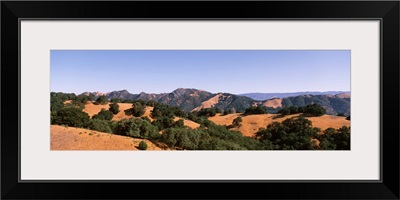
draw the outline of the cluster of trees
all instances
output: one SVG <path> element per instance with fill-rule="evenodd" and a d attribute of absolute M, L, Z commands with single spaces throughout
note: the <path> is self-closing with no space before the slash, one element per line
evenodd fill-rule
<path fill-rule="evenodd" d="M 308 105 L 303 107 L 299 107 L 293 106 L 285 107 L 277 112 L 284 116 L 285 115 L 295 114 L 302 113 L 306 116 L 321 116 L 325 114 L 326 114 L 326 110 L 323 107 L 318 104 L 310 104 Z"/>
<path fill-rule="evenodd" d="M 293 117 L 285 120 L 281 123 L 277 122 L 274 122 L 268 125 L 266 129 L 260 129 L 256 134 L 255 138 L 264 143 L 269 144 L 272 149 L 283 150 L 350 150 L 350 128 L 345 126 L 336 130 L 332 128 L 329 128 L 324 131 L 324 134 L 318 134 L 322 131 L 318 128 L 312 127 L 312 122 L 306 118 L 302 117 L 297 118 Z M 311 140 L 312 138 L 320 141 L 319 146 Z"/>
<path fill-rule="evenodd" d="M 244 115 L 260 114 L 267 114 L 267 111 L 265 107 L 260 105 L 256 106 L 252 106 L 246 109 L 244 113 Z"/>
<path fill-rule="evenodd" d="M 114 117 L 114 113 L 112 111 L 104 109 L 100 109 L 102 110 L 97 114 L 96 114 L 91 118 L 96 119 L 105 120 L 109 121 Z"/>
<path fill-rule="evenodd" d="M 222 113 L 222 110 L 218 108 L 213 107 L 211 108 L 203 108 L 198 111 L 193 111 L 192 113 L 198 116 L 212 117 L 214 116 L 218 113 Z"/>
<path fill-rule="evenodd" d="M 320 141 L 319 147 L 322 149 L 329 150 L 350 150 L 350 128 L 345 126 L 341 128 L 337 129 L 329 128 L 324 131 L 324 134 L 318 135 L 317 139 Z"/>
<path fill-rule="evenodd" d="M 194 150 L 261 150 L 265 148 L 261 142 L 252 138 L 242 136 L 240 132 L 228 130 L 226 127 L 213 124 L 210 124 L 207 129 L 203 128 L 197 129 L 195 130 L 187 128 L 169 128 L 165 130 L 161 137 L 159 141 L 164 143 L 171 148 Z"/>
<path fill-rule="evenodd" d="M 104 95 L 100 96 L 99 96 L 94 103 L 94 104 L 99 105 L 104 105 L 108 103 L 108 100 L 106 96 Z"/>
<path fill-rule="evenodd" d="M 157 118 L 161 116 L 165 116 L 171 118 L 173 118 L 173 116 L 182 117 L 186 118 L 186 114 L 183 110 L 176 106 L 171 106 L 163 104 L 158 103 L 156 104 L 155 104 L 153 109 L 151 112 L 151 117 L 153 118 Z"/>
<path fill-rule="evenodd" d="M 224 110 L 225 111 L 221 114 L 224 115 L 222 116 L 234 113 L 232 109 L 228 109 Z"/>

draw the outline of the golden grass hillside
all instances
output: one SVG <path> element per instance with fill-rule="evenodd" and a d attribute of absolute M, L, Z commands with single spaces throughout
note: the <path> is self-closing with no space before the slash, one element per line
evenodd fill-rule
<path fill-rule="evenodd" d="M 131 115 L 126 115 L 125 110 L 132 108 L 132 104 L 130 103 L 118 103 L 120 111 L 112 118 L 112 120 L 117 121 L 119 121 L 123 119 L 128 119 L 134 117 Z M 90 102 L 88 102 L 83 110 L 84 112 L 88 113 L 90 117 L 91 117 L 101 111 L 103 108 L 107 110 L 109 107 L 109 103 L 104 105 L 96 105 Z M 182 119 L 184 120 L 184 125 L 194 129 L 199 127 L 201 126 L 197 123 L 186 119 Z M 149 117 L 150 121 L 154 121 L 154 120 L 151 116 L 151 111 L 155 108 L 153 107 L 147 106 L 145 109 L 145 113 L 141 116 L 145 117 Z M 176 117 L 172 120 L 177 121 L 182 118 Z"/>
<path fill-rule="evenodd" d="M 241 116 L 243 121 L 241 122 L 242 126 L 239 128 L 233 128 L 230 130 L 237 130 L 241 132 L 245 136 L 251 137 L 261 128 L 266 128 L 269 123 L 276 121 L 281 122 L 288 118 L 295 117 L 299 116 L 301 114 L 288 115 L 284 117 L 274 119 L 278 114 L 262 114 L 242 116 L 239 112 L 234 114 L 230 114 L 223 116 L 219 114 L 215 115 L 214 117 L 210 117 L 209 120 L 219 125 L 231 125 L 235 118 Z M 334 116 L 328 115 L 324 115 L 319 117 L 306 117 L 313 123 L 313 127 L 317 127 L 323 130 L 330 127 L 337 129 L 343 126 L 350 126 L 350 121 L 345 119 L 345 117 Z"/>
<path fill-rule="evenodd" d="M 67 127 L 56 125 L 50 125 L 50 149 L 53 150 L 138 150 L 138 146 L 141 141 L 145 141 L 148 146 L 147 150 L 163 150 L 150 141 L 149 140 L 133 138 L 125 136 L 116 135 L 102 132 L 79 128 L 71 127 Z"/>

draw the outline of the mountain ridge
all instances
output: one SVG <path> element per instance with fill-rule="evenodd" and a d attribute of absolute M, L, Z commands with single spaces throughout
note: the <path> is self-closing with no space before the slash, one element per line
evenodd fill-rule
<path fill-rule="evenodd" d="M 306 104 L 315 103 L 321 104 L 326 109 L 328 114 L 332 114 L 343 113 L 350 116 L 350 93 L 346 91 L 311 92 L 312 94 L 306 92 L 288 93 L 258 93 L 261 94 L 281 94 L 285 96 L 281 98 L 275 97 L 265 100 L 259 100 L 246 96 L 220 92 L 218 94 L 192 88 L 178 88 L 173 91 L 168 93 L 148 93 L 142 92 L 138 94 L 131 94 L 127 89 L 104 93 L 98 92 L 85 92 L 80 95 L 92 95 L 94 98 L 105 94 L 109 100 L 116 98 L 123 100 L 152 100 L 172 106 L 176 106 L 182 109 L 186 112 L 196 111 L 202 108 L 207 108 L 214 107 L 223 110 L 231 109 L 232 111 L 239 112 L 243 112 L 248 107 L 261 105 L 270 109 L 269 112 L 275 112 L 283 107 L 294 106 L 305 106 Z M 274 102 L 273 106 L 269 108 L 268 100 L 280 99 L 278 103 Z"/>

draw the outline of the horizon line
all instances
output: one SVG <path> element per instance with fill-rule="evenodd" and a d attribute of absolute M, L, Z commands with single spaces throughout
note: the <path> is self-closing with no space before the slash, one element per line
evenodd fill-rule
<path fill-rule="evenodd" d="M 317 93 L 336 92 L 352 92 L 349 90 L 335 90 L 315 91 L 306 91 L 286 92 L 251 92 L 241 93 L 221 92 L 211 92 L 203 89 L 191 88 L 177 88 L 169 92 L 157 92 L 159 93 L 153 92 L 147 92 L 143 91 L 136 93 L 131 93 L 129 90 L 125 89 L 113 90 L 108 92 L 96 91 L 85 91 L 80 93 L 72 92 L 61 92 L 63 93 L 71 93 L 80 95 L 81 94 L 89 92 L 90 93 L 96 93 L 94 92 L 106 94 L 108 93 L 122 91 L 126 91 L 131 94 L 138 94 L 142 93 L 153 94 L 157 94 L 170 93 L 176 90 L 181 89 L 192 89 L 196 90 L 203 91 L 215 94 L 222 93 L 228 93 L 237 95 L 254 94 L 276 94 L 295 93 Z M 49 91 L 52 92 L 59 92 L 61 91 Z"/>

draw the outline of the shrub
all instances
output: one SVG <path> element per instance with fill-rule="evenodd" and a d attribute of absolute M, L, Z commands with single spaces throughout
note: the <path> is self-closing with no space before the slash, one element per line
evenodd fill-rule
<path fill-rule="evenodd" d="M 222 115 L 226 115 L 231 114 L 234 112 L 230 109 L 227 109 L 226 111 L 225 109 Z"/>
<path fill-rule="evenodd" d="M 115 103 L 120 103 L 123 101 L 119 98 L 114 98 L 110 100 L 112 101 L 110 102 Z"/>
<path fill-rule="evenodd" d="M 217 112 L 221 110 L 217 108 L 203 108 L 199 110 L 197 114 L 198 116 L 202 116 L 211 117 L 215 116 Z"/>
<path fill-rule="evenodd" d="M 267 112 L 266 108 L 264 106 L 258 105 L 260 106 L 252 106 L 246 109 L 244 114 L 246 115 L 257 114 L 266 114 Z"/>
<path fill-rule="evenodd" d="M 184 120 L 182 119 L 180 119 L 176 121 L 172 126 L 172 127 L 183 128 L 184 126 Z"/>
<path fill-rule="evenodd" d="M 311 150 L 315 148 L 311 141 L 311 137 L 312 138 L 318 137 L 318 133 L 319 129 L 312 127 L 312 122 L 309 120 L 302 117 L 298 118 L 293 117 L 285 120 L 281 123 L 277 122 L 273 122 L 268 125 L 266 129 L 260 129 L 256 134 L 256 138 L 262 141 L 271 141 L 274 148 L 282 150 Z"/>
<path fill-rule="evenodd" d="M 113 114 L 117 114 L 119 111 L 119 105 L 117 103 L 113 103 L 109 105 L 109 109 Z"/>
<path fill-rule="evenodd" d="M 67 107 L 59 110 L 53 118 L 53 123 L 55 124 L 72 126 L 73 127 L 86 127 L 88 124 L 90 119 L 89 115 L 78 108 L 74 107 Z"/>
<path fill-rule="evenodd" d="M 345 114 L 343 113 L 338 113 L 337 116 L 340 116 L 345 117 Z"/>
<path fill-rule="evenodd" d="M 93 116 L 92 119 L 108 120 L 108 121 L 112 119 L 114 115 L 110 110 L 108 110 L 102 109 L 99 113 Z"/>
<path fill-rule="evenodd" d="M 145 120 L 138 118 L 134 118 L 130 119 L 125 119 L 117 122 L 113 122 L 112 124 L 113 130 L 114 133 L 127 136 L 143 138 L 150 139 L 158 139 L 160 136 L 159 132 L 158 134 L 158 129 L 149 122 Z"/>
<path fill-rule="evenodd" d="M 142 141 L 139 143 L 139 149 L 142 150 L 146 150 L 148 146 L 146 142 Z"/>
<path fill-rule="evenodd" d="M 106 96 L 104 95 L 100 96 L 99 96 L 96 101 L 97 104 L 103 104 L 101 105 L 107 104 L 108 100 Z"/>
<path fill-rule="evenodd" d="M 142 116 L 145 112 L 146 105 L 142 104 L 139 102 L 135 102 L 132 107 L 131 110 L 132 115 L 133 115 L 137 117 L 138 117 Z"/>
<path fill-rule="evenodd" d="M 350 116 L 349 116 L 345 118 L 347 119 L 345 120 L 350 120 Z"/>
<path fill-rule="evenodd" d="M 153 125 L 157 127 L 158 127 L 159 130 L 161 130 L 171 127 L 174 123 L 174 122 L 171 118 L 163 116 L 159 116 L 156 120 L 152 122 Z"/>
<path fill-rule="evenodd" d="M 112 133 L 112 130 L 108 121 L 107 120 L 93 119 L 91 119 L 88 128 L 92 130 L 103 132 Z"/>
<path fill-rule="evenodd" d="M 304 107 L 304 112 L 302 112 L 308 116 L 321 116 L 325 114 L 326 114 L 326 110 L 321 106 L 317 104 L 312 104 L 308 105 Z"/>
<path fill-rule="evenodd" d="M 240 127 L 242 122 L 242 117 L 238 117 L 234 119 L 232 123 L 232 125 L 236 127 Z"/>

